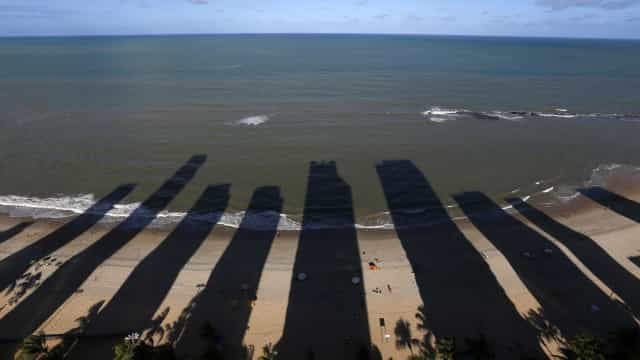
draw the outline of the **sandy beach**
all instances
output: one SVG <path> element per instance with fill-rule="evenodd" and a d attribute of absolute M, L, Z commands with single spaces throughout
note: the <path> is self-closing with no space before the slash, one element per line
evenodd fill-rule
<path fill-rule="evenodd" d="M 322 318 L 349 318 L 365 326 L 371 344 L 378 349 L 383 359 L 404 359 L 413 349 L 396 347 L 395 327 L 399 320 L 408 320 L 414 338 L 422 338 L 415 315 L 419 306 L 426 302 L 428 319 L 434 318 L 435 327 L 443 316 L 451 325 L 446 333 L 458 336 L 460 347 L 465 336 L 473 336 L 474 329 L 498 340 L 494 348 L 500 358 L 509 358 L 515 342 L 522 341 L 526 349 L 527 339 L 519 338 L 536 331 L 532 314 L 546 314 L 562 332 L 571 332 L 590 322 L 581 322 L 584 313 L 591 313 L 600 328 L 591 330 L 607 332 L 611 323 L 598 320 L 601 313 L 612 312 L 629 315 L 637 310 L 638 290 L 628 291 L 627 283 L 638 281 L 640 270 L 632 261 L 640 252 L 636 241 L 640 233 L 640 224 L 633 220 L 637 209 L 618 201 L 604 206 L 582 195 L 570 205 L 547 213 L 546 222 L 539 216 L 524 217 L 513 211 L 513 219 L 527 228 L 526 234 L 531 241 L 514 250 L 495 239 L 496 230 L 518 240 L 516 225 L 509 227 L 499 222 L 494 224 L 465 220 L 455 222 L 456 229 L 483 262 L 438 248 L 437 243 L 423 245 L 424 257 L 407 254 L 403 232 L 362 230 L 356 232 L 361 268 L 341 272 L 331 268 L 311 267 L 303 285 L 313 287 L 314 281 L 327 275 L 336 283 L 337 294 L 326 281 L 312 300 L 303 297 L 305 311 L 287 312 L 293 285 L 300 288 L 301 282 L 293 279 L 300 232 L 240 231 L 216 225 L 200 243 L 192 244 L 193 253 L 165 257 L 148 273 L 132 276 L 146 259 L 156 255 L 177 229 L 143 230 L 93 269 L 86 280 L 36 327 L 48 335 L 63 334 L 87 321 L 89 326 L 73 353 L 78 358 L 84 358 L 83 347 L 94 359 L 111 358 L 110 346 L 134 329 L 130 319 L 136 317 L 136 305 L 153 296 L 153 321 L 144 329 L 156 344 L 171 342 L 184 356 L 203 346 L 189 330 L 192 313 L 211 319 L 221 336 L 245 344 L 259 354 L 263 345 L 282 341 L 287 321 L 317 322 L 321 329 L 308 338 L 309 344 L 297 344 L 299 353 L 313 347 L 317 358 L 348 358 L 358 339 L 343 339 L 345 329 L 331 328 L 332 322 L 323 323 Z M 117 226 L 96 224 L 46 256 L 30 264 L 24 276 L 9 286 L 0 297 L 0 333 L 5 351 L 11 351 L 11 341 L 30 331 L 30 322 L 8 324 L 6 316 L 38 294 L 36 290 L 66 262 L 86 250 Z M 64 226 L 65 222 L 59 222 L 2 217 L 0 221 L 0 264 Z M 477 282 L 465 274 L 465 265 L 487 267 L 508 299 L 503 305 L 481 303 L 489 280 Z M 544 271 L 534 272 L 536 267 L 570 266 L 570 270 L 555 273 L 556 283 L 547 285 Z M 553 341 L 542 342 L 526 351 L 553 355 L 557 350 Z M 252 239 L 267 242 L 259 260 L 248 245 Z M 354 304 L 348 289 L 361 287 L 365 304 Z M 633 201 L 640 201 L 640 193 L 625 189 L 611 189 Z M 424 264 L 416 270 L 416 261 L 429 260 L 429 250 L 440 258 L 434 265 Z M 362 274 L 361 284 L 352 284 L 349 271 Z M 506 317 L 504 307 L 513 309 L 521 319 Z M 154 292 L 156 278 L 160 278 L 166 291 Z M 439 302 L 437 290 L 448 296 L 449 306 Z M 171 261 L 178 258 L 185 263 L 171 272 Z M 480 316 L 472 311 L 483 308 L 494 309 Z M 356 313 L 366 309 L 367 319 L 358 320 Z M 576 243 L 570 236 L 575 236 L 593 244 Z M 110 307 L 110 315 L 100 318 L 100 312 Z M 438 236 L 424 229 L 423 238 Z M 511 322 L 520 320 L 527 326 L 516 327 Z M 596 302 L 586 309 L 579 307 L 590 301 Z M 130 290 L 119 291 L 128 280 Z M 96 316 L 101 326 L 90 326 Z M 328 313 L 335 302 L 335 313 Z M 437 275 L 440 270 L 449 271 L 444 275 Z M 50 338 L 51 345 L 57 341 L 55 336 Z M 476 293 L 478 298 L 464 297 Z M 55 297 L 57 287 L 49 294 Z"/>

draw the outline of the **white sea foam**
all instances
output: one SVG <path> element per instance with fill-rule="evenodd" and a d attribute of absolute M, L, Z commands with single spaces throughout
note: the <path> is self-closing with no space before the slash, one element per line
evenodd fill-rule
<path fill-rule="evenodd" d="M 518 121 L 535 117 L 564 119 L 585 118 L 599 118 L 612 119 L 621 121 L 640 122 L 640 114 L 598 113 L 571 113 L 568 109 L 560 107 L 554 108 L 552 112 L 538 111 L 540 112 L 530 111 L 506 111 L 502 110 L 482 111 L 474 111 L 461 108 L 450 108 L 434 106 L 429 108 L 421 113 L 425 117 L 427 117 L 430 121 L 439 123 L 455 119 L 499 120 Z"/>
<path fill-rule="evenodd" d="M 583 185 L 588 187 L 593 186 L 600 186 L 607 187 L 609 180 L 613 178 L 624 179 L 625 182 L 632 182 L 635 184 L 640 183 L 640 168 L 628 165 L 614 163 L 609 164 L 602 164 L 592 170 L 590 178 Z"/>
<path fill-rule="evenodd" d="M 263 115 L 258 115 L 246 117 L 235 122 L 234 124 L 238 125 L 253 126 L 257 126 L 262 124 L 265 123 L 271 119 L 268 115 L 261 114 Z"/>
<path fill-rule="evenodd" d="M 96 197 L 91 194 L 82 194 L 75 196 L 64 196 L 43 198 L 9 195 L 0 197 L 0 213 L 6 214 L 13 217 L 27 217 L 37 219 L 66 219 L 84 213 L 96 203 Z M 103 216 L 100 222 L 104 224 L 112 224 L 120 222 L 136 211 L 136 217 L 154 217 L 153 221 L 149 224 L 149 228 L 161 228 L 173 225 L 183 220 L 188 213 L 180 212 L 162 211 L 156 214 L 150 210 L 141 207 L 140 202 L 135 203 L 117 204 Z M 234 228 L 242 227 L 246 229 L 263 230 L 271 230 L 274 213 L 269 211 L 259 212 L 237 211 L 239 212 L 211 213 L 192 217 L 191 220 L 204 221 L 216 221 L 219 225 Z M 369 217 L 363 224 L 355 224 L 356 229 L 369 230 L 394 229 L 389 212 Z M 302 229 L 302 224 L 295 219 L 302 217 L 280 214 L 277 229 L 283 231 L 293 231 Z M 335 223 L 314 222 L 310 221 L 305 227 L 317 229 L 324 228 L 349 227 L 353 225 L 338 218 Z M 409 209 L 408 213 L 415 214 L 425 211 L 424 209 Z"/>
<path fill-rule="evenodd" d="M 28 217 L 36 219 L 63 219 L 84 213 L 97 202 L 93 194 L 82 194 L 75 196 L 64 196 L 43 198 L 11 195 L 0 196 L 0 212 L 15 217 Z M 141 207 L 139 202 L 123 204 L 115 204 L 111 210 L 106 213 L 102 221 L 104 223 L 110 223 L 121 221 L 137 210 L 136 216 L 145 217 L 155 217 L 150 227 L 158 227 L 178 222 L 186 216 L 187 212 L 180 212 L 162 211 L 156 214 L 151 211 Z M 262 212 L 253 212 L 248 215 L 244 211 L 239 212 L 219 214 L 211 213 L 198 217 L 197 220 L 206 221 L 220 218 L 219 222 L 221 225 L 238 228 L 244 220 L 243 226 L 255 229 L 262 228 L 272 217 L 274 213 Z M 278 228 L 282 230 L 300 230 L 300 223 L 281 213 Z"/>
<path fill-rule="evenodd" d="M 423 112 L 421 114 L 426 117 L 432 122 L 437 123 L 442 123 L 447 121 L 456 119 L 459 115 L 464 114 L 467 110 L 459 109 L 451 109 L 440 107 L 434 106 Z"/>
<path fill-rule="evenodd" d="M 0 206 L 3 207 L 22 209 L 22 213 L 33 213 L 33 217 L 62 218 L 70 215 L 82 213 L 95 203 L 95 197 L 91 194 L 82 194 L 75 196 L 65 196 L 41 198 L 12 195 L 0 196 Z"/>
<path fill-rule="evenodd" d="M 11 195 L 0 196 L 0 212 L 15 217 L 23 217 L 57 219 L 68 218 L 85 212 L 93 206 L 97 201 L 95 196 L 91 194 L 81 194 L 72 196 L 64 195 L 39 198 L 35 197 Z M 577 187 L 586 186 L 606 186 L 612 177 L 620 177 L 631 180 L 640 184 L 640 168 L 613 163 L 600 165 L 592 170 L 591 175 L 586 181 L 578 184 L 558 184 L 553 180 L 540 180 L 535 182 L 536 186 L 547 184 L 544 189 L 521 197 L 524 202 L 535 198 L 539 195 L 552 193 L 557 202 L 564 203 L 578 197 Z M 162 211 L 157 214 L 141 207 L 139 202 L 114 205 L 103 218 L 102 223 L 113 223 L 122 221 L 136 210 L 136 216 L 147 217 L 155 217 L 150 227 L 159 227 L 175 224 L 180 221 L 186 216 L 186 212 L 178 212 Z M 242 211 L 219 214 L 208 214 L 201 216 L 197 220 L 216 221 L 221 225 L 236 228 L 242 224 L 243 228 L 264 229 L 271 226 L 274 214 L 267 212 L 253 212 L 248 214 Z M 355 225 L 357 229 L 393 229 L 394 225 L 389 211 L 368 216 Z M 301 230 L 300 215 L 279 214 L 278 230 Z M 404 211 L 405 215 L 418 214 L 429 210 L 420 208 L 411 208 Z M 330 226 L 353 226 L 345 223 L 327 225 Z M 523 192 L 518 188 L 511 191 L 512 194 Z M 446 204 L 447 208 L 458 207 L 454 204 Z M 506 206 L 504 210 L 510 210 L 512 206 Z M 323 225 L 311 223 L 311 227 Z"/>
<path fill-rule="evenodd" d="M 563 118 L 575 118 L 581 115 L 576 114 L 566 114 L 548 113 L 535 113 L 536 116 L 544 117 Z M 582 116 L 586 116 L 588 115 L 584 115 Z"/>
<path fill-rule="evenodd" d="M 561 202 L 565 203 L 570 201 L 578 197 L 581 194 L 578 192 L 574 192 L 570 194 L 556 195 L 556 196 Z"/>
<path fill-rule="evenodd" d="M 430 109 L 423 112 L 421 113 L 425 116 L 440 116 L 455 115 L 461 112 L 466 112 L 466 110 L 450 109 L 438 107 L 437 106 L 435 107 L 431 107 Z"/>
<path fill-rule="evenodd" d="M 580 196 L 580 192 L 575 190 L 578 188 L 586 188 L 595 186 L 608 187 L 613 183 L 621 181 L 630 185 L 636 186 L 640 185 L 640 167 L 613 163 L 602 164 L 591 170 L 589 178 L 580 183 L 572 184 L 564 184 L 558 185 L 550 189 L 543 190 L 543 192 L 549 192 L 553 191 L 554 197 L 561 203 L 566 203 L 572 201 Z"/>
<path fill-rule="evenodd" d="M 498 118 L 498 119 L 514 121 L 522 120 L 524 118 L 522 115 L 515 113 L 511 112 L 495 111 L 494 111 L 486 113 L 481 113 L 487 116 L 494 117 Z"/>
<path fill-rule="evenodd" d="M 83 213 L 96 203 L 94 194 L 81 194 L 74 196 L 68 196 L 48 197 L 44 198 L 10 195 L 0 196 L 0 211 L 14 217 L 29 217 L 37 219 L 43 218 L 52 219 L 62 219 Z M 119 204 L 115 204 L 105 215 L 104 222 L 118 221 L 130 215 L 132 212 L 140 207 L 140 203 Z M 156 216 L 158 223 L 166 223 L 183 217 L 186 213 L 163 211 L 154 215 L 148 210 L 140 208 L 138 215 L 145 216 L 145 212 L 149 212 L 149 216 Z"/>

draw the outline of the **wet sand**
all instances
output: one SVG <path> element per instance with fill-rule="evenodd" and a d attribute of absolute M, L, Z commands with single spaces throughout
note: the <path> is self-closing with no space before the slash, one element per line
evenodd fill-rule
<path fill-rule="evenodd" d="M 398 320 L 404 319 L 410 322 L 413 337 L 421 338 L 423 333 L 417 329 L 416 310 L 424 302 L 413 269 L 396 231 L 358 230 L 357 237 L 363 280 L 363 285 L 371 344 L 378 349 L 383 358 L 403 359 L 409 354 L 409 350 L 397 348 L 394 329 Z M 254 347 L 256 355 L 267 342 L 277 345 L 283 336 L 290 294 L 295 260 L 300 233 L 295 231 L 277 232 L 266 257 L 255 296 L 247 294 L 241 282 L 235 290 L 227 287 L 213 298 L 226 303 L 208 304 L 229 311 L 230 316 L 248 317 L 243 343 Z M 37 328 L 47 334 L 62 334 L 78 326 L 77 320 L 111 301 L 136 267 L 161 244 L 173 229 L 152 230 L 146 229 L 138 234 L 92 271 L 90 276 Z M 201 243 L 175 277 L 166 280 L 173 282 L 156 310 L 152 325 L 156 330 L 154 337 L 156 343 L 171 341 L 184 354 L 189 353 L 179 344 L 195 302 L 236 233 L 236 229 L 216 226 Z M 632 276 L 626 281 L 639 280 L 640 270 L 629 258 L 640 255 L 640 225 L 613 205 L 610 209 L 582 195 L 571 207 L 560 208 L 548 213 L 555 222 L 591 239 L 615 265 Z M 562 323 L 571 325 L 571 310 L 562 307 L 585 294 L 544 292 L 532 287 L 530 278 L 517 267 L 518 262 L 505 256 L 485 235 L 491 231 L 481 231 L 468 221 L 456 221 L 456 226 L 487 265 L 514 308 L 525 319 L 531 320 L 532 311 L 540 315 L 540 303 L 549 304 L 563 314 Z M 30 276 L 21 279 L 13 289 L 5 290 L 0 297 L 0 321 L 31 294 L 48 277 L 66 261 L 87 248 L 115 226 L 95 225 L 26 270 Z M 602 296 L 624 302 L 624 297 L 613 290 L 620 287 L 616 279 L 611 283 L 606 271 L 596 274 L 600 270 L 576 249 L 570 250 L 571 243 L 559 238 L 562 234 L 546 227 L 548 233 L 517 213 L 514 217 L 555 246 L 562 254 L 553 253 L 548 256 L 567 258 Z M 2 217 L 0 221 L 0 262 L 51 233 L 64 223 L 40 220 L 27 224 L 32 220 Z M 103 322 L 99 331 L 89 334 L 97 339 L 109 337 L 109 344 L 131 330 L 123 320 L 129 317 L 126 307 Z M 506 319 L 486 314 L 490 321 L 479 326 L 497 333 L 510 331 Z M 453 323 L 468 321 L 465 312 L 455 308 L 461 299 L 451 299 L 452 308 L 444 315 Z M 0 332 L 7 348 L 13 334 L 20 333 L 20 324 L 11 326 L 1 322 Z M 615 191 L 636 202 L 640 201 L 640 193 L 624 189 Z M 141 282 L 138 291 L 128 292 L 126 296 L 143 297 L 151 291 Z M 511 344 L 495 344 L 499 357 L 507 358 Z M 532 249 L 529 255 L 524 243 L 522 257 L 532 256 L 534 265 L 541 249 Z M 556 352 L 554 342 L 546 342 L 539 348 L 550 355 Z M 455 280 L 466 270 L 462 262 L 457 273 L 451 272 L 451 286 L 458 286 Z M 101 354 L 93 354 L 92 359 L 111 358 L 107 346 Z M 557 277 L 568 284 L 573 281 L 560 272 Z M 243 259 L 233 259 L 239 269 L 244 268 Z M 594 304 L 594 313 L 606 308 L 601 304 Z M 313 286 L 314 276 L 303 281 L 308 286 Z M 464 344 L 463 337 L 471 334 L 459 334 L 459 347 Z M 535 284 L 544 284 L 544 278 L 532 279 Z M 332 349 L 332 354 L 341 354 L 343 349 Z M 625 293 L 627 297 L 636 297 L 637 293 Z M 370 270 L 369 263 L 375 263 L 376 269 Z M 350 278 L 335 280 L 350 283 Z M 157 266 L 158 273 L 163 272 L 163 266 Z M 304 313 L 298 312 L 294 316 L 304 317 Z M 478 284 L 465 284 L 473 289 Z M 429 232 L 425 230 L 424 238 L 429 238 Z M 454 293 L 458 289 L 442 289 Z M 126 305 L 126 298 L 118 300 Z M 610 329 L 592 329 L 597 332 Z"/>

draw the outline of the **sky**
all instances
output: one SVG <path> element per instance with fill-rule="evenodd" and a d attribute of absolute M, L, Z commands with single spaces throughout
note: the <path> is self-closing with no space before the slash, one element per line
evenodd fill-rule
<path fill-rule="evenodd" d="M 640 0 L 326 0 L 89 0 L 0 0 L 0 36 L 45 36 L 211 33 L 390 33 L 517 36 L 623 38 L 640 39 Z"/>

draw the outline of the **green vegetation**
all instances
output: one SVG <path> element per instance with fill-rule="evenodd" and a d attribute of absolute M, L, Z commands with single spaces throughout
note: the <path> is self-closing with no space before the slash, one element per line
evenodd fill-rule
<path fill-rule="evenodd" d="M 127 336 L 122 343 L 118 344 L 114 347 L 114 360 L 175 360 L 176 358 L 173 351 L 173 347 L 170 345 L 153 346 L 144 341 L 140 340 L 139 334 L 134 333 Z"/>
<path fill-rule="evenodd" d="M 258 359 L 259 360 L 273 360 L 277 359 L 278 352 L 276 351 L 271 343 L 267 344 L 262 347 L 263 353 Z"/>
<path fill-rule="evenodd" d="M 436 358 L 443 360 L 454 360 L 456 352 L 456 348 L 455 339 L 451 337 L 443 337 L 443 338 L 436 340 L 436 353 L 435 351 Z"/>
<path fill-rule="evenodd" d="M 604 342 L 600 339 L 587 333 L 582 333 L 577 335 L 573 338 L 568 340 L 561 350 L 562 355 L 559 356 L 560 359 L 567 360 L 604 360 L 606 359 Z"/>
<path fill-rule="evenodd" d="M 636 328 L 623 328 L 612 332 L 607 339 L 603 339 L 585 332 L 583 332 L 564 342 L 561 350 L 561 354 L 558 358 L 564 360 L 633 360 L 640 359 L 640 329 Z"/>
<path fill-rule="evenodd" d="M 424 334 L 421 340 L 414 338 L 410 323 L 403 319 L 398 320 L 395 327 L 396 347 L 400 349 L 407 349 L 411 353 L 406 360 L 452 360 L 456 359 L 465 360 L 491 360 L 496 358 L 494 344 L 480 332 L 476 337 L 464 339 L 464 349 L 457 349 L 456 338 L 443 336 L 437 338 L 428 328 L 428 318 L 424 306 L 420 306 L 415 316 L 418 321 L 416 328 Z M 542 314 L 537 314 L 536 318 L 541 338 L 557 341 L 560 345 L 560 354 L 554 358 L 561 360 L 640 360 L 640 328 L 619 329 L 611 333 L 607 339 L 603 339 L 584 332 L 566 340 L 561 339 L 559 332 L 552 325 L 545 321 Z M 511 347 L 514 359 L 536 359 L 517 348 Z"/>
<path fill-rule="evenodd" d="M 14 356 L 15 360 L 44 360 L 55 359 L 49 356 L 52 355 L 47 346 L 45 336 L 42 334 L 37 334 L 35 335 L 31 335 L 24 339 L 21 345 L 18 350 Z"/>
<path fill-rule="evenodd" d="M 455 337 L 437 337 L 428 330 L 428 323 L 425 308 L 421 305 L 414 317 L 418 320 L 415 334 L 410 322 L 404 319 L 398 320 L 394 328 L 396 348 L 410 351 L 407 360 L 491 360 L 496 358 L 494 344 L 481 333 L 474 337 L 464 339 L 464 347 L 458 348 Z M 640 360 L 640 328 L 623 328 L 613 332 L 606 338 L 600 338 L 584 331 L 571 338 L 564 340 L 557 335 L 552 338 L 560 343 L 560 354 L 554 357 L 559 360 Z M 50 348 L 47 343 L 47 338 L 42 332 L 25 338 L 19 346 L 14 356 L 14 360 L 65 360 L 79 339 L 80 334 L 88 322 L 87 317 L 78 319 L 79 326 L 64 335 L 54 348 Z M 278 360 L 278 353 L 272 343 L 263 346 L 261 355 L 254 357 L 253 346 L 245 346 L 237 351 L 224 346 L 223 339 L 211 324 L 207 323 L 202 327 L 200 335 L 206 345 L 204 352 L 194 360 L 252 359 L 265 360 Z M 114 360 L 177 360 L 171 343 L 155 346 L 148 335 L 144 340 L 138 333 L 132 333 L 124 338 L 122 342 L 114 347 Z M 364 360 L 372 358 L 371 348 L 362 347 L 354 360 Z M 513 359 L 534 359 L 531 355 L 514 350 Z M 310 353 L 309 359 L 315 358 L 314 354 Z"/>

